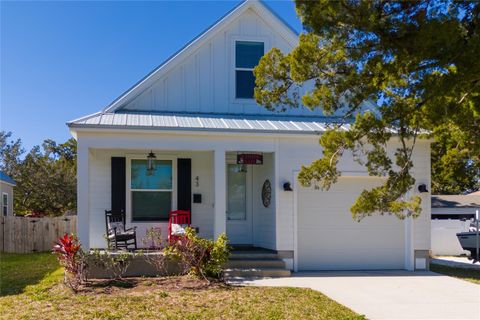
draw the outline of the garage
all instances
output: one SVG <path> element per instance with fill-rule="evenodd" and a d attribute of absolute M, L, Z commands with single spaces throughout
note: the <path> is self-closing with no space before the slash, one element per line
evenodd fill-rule
<path fill-rule="evenodd" d="M 380 184 L 381 179 L 370 177 L 343 177 L 328 191 L 324 191 L 313 188 L 305 188 L 298 186 L 296 190 L 296 217 L 297 221 L 296 244 L 296 262 L 298 270 L 364 270 L 387 269 L 404 269 L 405 241 L 405 231 L 404 222 L 393 216 L 377 216 L 368 217 L 359 222 L 353 220 L 349 209 L 362 190 L 371 188 Z"/>

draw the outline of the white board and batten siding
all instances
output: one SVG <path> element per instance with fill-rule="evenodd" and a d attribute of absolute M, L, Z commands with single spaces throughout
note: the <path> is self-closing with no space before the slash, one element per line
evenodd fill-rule
<path fill-rule="evenodd" d="M 241 15 L 218 32 L 207 44 L 200 47 L 175 65 L 176 66 L 164 74 L 153 84 L 132 100 L 119 109 L 125 111 L 181 112 L 192 113 L 247 114 L 269 114 L 269 111 L 255 103 L 254 99 L 235 99 L 235 41 L 256 41 L 264 43 L 265 53 L 275 46 L 284 52 L 289 52 L 293 47 L 283 36 L 269 25 L 267 21 L 252 9 L 248 9 Z M 286 114 L 304 115 L 313 113 L 303 108 L 291 110 Z M 321 115 L 320 110 L 316 114 Z"/>

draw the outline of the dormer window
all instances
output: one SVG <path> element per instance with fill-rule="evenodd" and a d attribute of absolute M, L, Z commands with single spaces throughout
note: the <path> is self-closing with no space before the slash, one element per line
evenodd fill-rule
<path fill-rule="evenodd" d="M 255 78 L 253 72 L 254 67 L 258 65 L 260 59 L 264 54 L 264 42 L 240 41 L 235 41 L 235 67 L 236 97 L 238 99 L 254 99 Z"/>

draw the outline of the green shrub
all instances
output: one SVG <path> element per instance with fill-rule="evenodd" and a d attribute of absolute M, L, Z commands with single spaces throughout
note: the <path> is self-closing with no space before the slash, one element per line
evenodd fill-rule
<path fill-rule="evenodd" d="M 187 227 L 185 236 L 164 249 L 165 256 L 170 259 L 176 260 L 180 263 L 181 274 L 191 274 L 204 279 L 213 278 L 219 278 L 221 274 L 222 268 L 229 258 L 230 252 L 228 245 L 228 240 L 226 234 L 221 234 L 217 240 L 211 240 L 198 237 L 193 228 Z"/>

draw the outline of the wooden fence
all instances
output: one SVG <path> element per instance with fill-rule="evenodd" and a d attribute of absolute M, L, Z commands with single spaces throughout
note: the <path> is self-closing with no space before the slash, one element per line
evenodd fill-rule
<path fill-rule="evenodd" d="M 77 216 L 71 216 L 34 218 L 28 218 L 17 216 L 2 216 L 0 219 L 0 251 L 12 253 L 24 253 L 48 251 L 52 249 L 53 243 L 58 237 L 68 233 L 76 233 Z"/>

